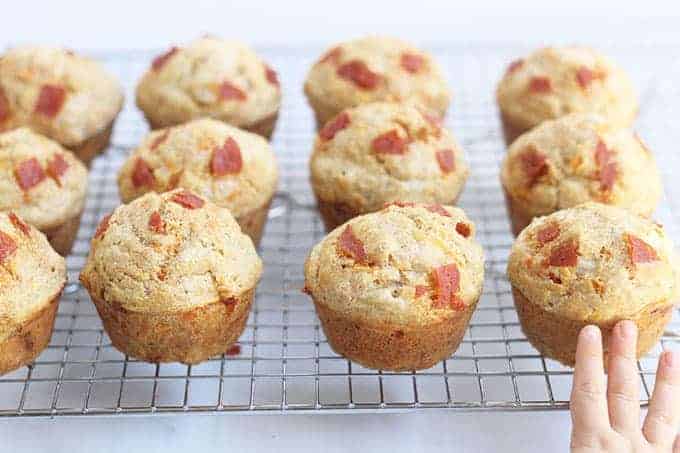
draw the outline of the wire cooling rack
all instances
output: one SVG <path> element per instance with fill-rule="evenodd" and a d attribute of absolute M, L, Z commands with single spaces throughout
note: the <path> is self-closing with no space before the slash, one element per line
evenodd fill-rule
<path fill-rule="evenodd" d="M 97 55 L 124 81 L 128 100 L 117 124 L 111 149 L 93 164 L 88 200 L 77 241 L 68 262 L 69 284 L 62 298 L 51 343 L 34 364 L 0 378 L 0 416 L 62 416 L 201 412 L 206 413 L 355 411 L 377 411 L 433 408 L 526 410 L 567 408 L 572 371 L 538 354 L 521 333 L 504 270 L 512 239 L 498 180 L 499 162 L 505 152 L 493 96 L 494 86 L 507 62 L 530 49 L 498 46 L 476 47 L 457 45 L 430 47 L 444 68 L 456 96 L 447 122 L 464 146 L 472 171 L 460 204 L 475 221 L 487 258 L 484 292 L 463 341 L 454 356 L 427 370 L 415 372 L 383 372 L 366 369 L 335 354 L 328 346 L 311 303 L 303 293 L 303 263 L 310 248 L 325 235 L 308 186 L 307 161 L 313 138 L 313 121 L 301 91 L 305 72 L 322 49 L 261 49 L 263 55 L 280 72 L 285 98 L 273 143 L 282 171 L 281 183 L 260 249 L 266 267 L 246 329 L 239 341 L 240 353 L 211 359 L 199 365 L 150 364 L 130 359 L 114 349 L 86 292 L 77 283 L 78 274 L 85 261 L 91 235 L 99 219 L 119 203 L 115 176 L 124 158 L 148 131 L 142 117 L 133 104 L 133 86 L 150 61 L 151 53 L 122 52 Z M 678 55 L 678 48 L 607 48 L 629 71 L 640 89 L 642 103 L 638 129 L 658 157 L 668 191 L 658 214 L 676 240 L 680 238 L 680 188 L 672 179 L 680 169 L 676 148 L 680 133 L 674 122 L 680 105 L 680 61 L 668 62 L 668 55 Z M 656 360 L 661 349 L 677 346 L 680 317 L 677 312 L 660 345 L 639 364 L 643 405 L 647 402 L 653 386 Z"/>

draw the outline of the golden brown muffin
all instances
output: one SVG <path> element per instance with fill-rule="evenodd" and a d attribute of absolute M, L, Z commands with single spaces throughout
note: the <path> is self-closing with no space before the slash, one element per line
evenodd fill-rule
<path fill-rule="evenodd" d="M 662 192 L 661 178 L 653 156 L 636 134 L 629 130 L 606 122 L 602 117 L 592 114 L 571 114 L 555 120 L 547 121 L 519 137 L 510 147 L 501 168 L 501 180 L 505 193 L 513 230 L 515 236 L 531 222 L 533 218 L 591 201 L 614 205 L 628 209 L 639 215 L 649 216 L 654 212 Z"/>
<path fill-rule="evenodd" d="M 475 227 L 461 209 L 447 206 L 401 203 L 389 206 L 378 212 L 360 216 L 337 228 L 313 248 L 305 264 L 305 290 L 313 299 L 324 332 L 331 347 L 340 354 L 367 367 L 388 370 L 411 370 L 427 368 L 448 357 L 457 349 L 481 293 L 484 276 L 484 260 L 482 248 L 475 240 Z"/>
<path fill-rule="evenodd" d="M 277 186 L 278 174 L 275 156 L 268 142 L 258 135 L 247 132 L 214 119 L 200 119 L 178 126 L 152 132 L 143 141 L 122 166 L 117 179 L 122 200 L 126 203 L 149 191 L 164 192 L 182 186 L 220 206 L 228 208 L 241 227 L 242 231 L 250 236 L 255 244 L 259 244 L 269 208 Z"/>
<path fill-rule="evenodd" d="M 203 117 L 211 117 L 261 135 L 270 139 L 274 128 L 281 102 L 281 92 L 277 73 L 248 47 L 240 42 L 224 40 L 209 35 L 189 43 L 186 47 L 173 47 L 153 60 L 152 65 L 137 85 L 136 96 L 137 106 L 143 111 L 152 129 L 172 126 Z"/>
<path fill-rule="evenodd" d="M 51 248 L 44 235 L 21 219 L 16 213 L 0 213 L 0 375 L 4 374 L 32 362 L 49 343 L 61 293 L 66 281 L 66 268 L 64 259 Z"/>
<path fill-rule="evenodd" d="M 408 105 L 391 103 L 368 103 L 342 112 L 335 118 L 328 122 L 318 134 L 310 163 L 311 184 L 316 196 L 320 212 L 328 231 L 357 215 L 379 210 L 387 203 L 395 201 L 409 201 L 423 203 L 454 204 L 462 190 L 469 172 L 460 147 L 449 132 L 430 120 L 416 108 Z"/>
<path fill-rule="evenodd" d="M 70 150 L 86 164 L 107 147 L 115 119 L 123 104 L 122 90 L 118 82 L 95 61 L 79 56 L 68 50 L 48 47 L 27 47 L 8 50 L 0 59 L 0 131 L 26 126 L 58 142 Z"/>
<path fill-rule="evenodd" d="M 26 128 L 21 128 L 0 134 L 0 211 L 14 211 L 23 219 L 43 232 L 54 249 L 64 257 L 70 252 L 78 231 L 87 193 L 88 175 L 85 165 L 70 152 L 57 143 Z"/>
<path fill-rule="evenodd" d="M 412 103 L 420 106 L 429 114 L 437 118 L 444 118 L 451 99 L 450 91 L 440 68 L 430 55 L 405 42 L 394 38 L 370 36 L 338 44 L 329 50 L 317 61 L 308 74 L 304 88 L 309 102 L 316 114 L 317 125 L 318 129 L 343 110 L 369 102 L 383 101 Z"/>
<path fill-rule="evenodd" d="M 605 349 L 613 326 L 620 320 L 629 319 L 635 322 L 639 331 L 637 349 L 638 357 L 643 355 L 658 341 L 671 317 L 680 287 L 680 267 L 671 242 L 660 225 L 617 207 L 591 202 L 536 219 L 519 235 L 512 248 L 508 265 L 508 273 L 516 306 L 522 329 L 531 343 L 543 354 L 570 366 L 574 365 L 577 337 L 581 328 L 590 323 L 602 329 Z"/>
<path fill-rule="evenodd" d="M 546 120 L 555 119 L 570 113 L 595 113 L 601 115 L 610 123 L 621 128 L 629 127 L 635 119 L 638 109 L 637 97 L 631 82 L 625 72 L 611 60 L 592 49 L 584 47 L 548 47 L 536 51 L 525 58 L 517 60 L 511 63 L 497 88 L 497 100 L 499 106 L 507 144 L 511 144 L 515 138 Z"/>
<path fill-rule="evenodd" d="M 217 206 L 185 189 L 178 189 L 161 195 L 151 192 L 116 210 L 102 221 L 93 238 L 89 255 L 80 277 L 82 284 L 88 290 L 114 346 L 132 357 L 151 362 L 179 361 L 185 363 L 196 363 L 226 351 L 238 338 L 245 326 L 257 283 L 262 273 L 262 264 L 250 239 L 242 233 L 228 210 Z"/>

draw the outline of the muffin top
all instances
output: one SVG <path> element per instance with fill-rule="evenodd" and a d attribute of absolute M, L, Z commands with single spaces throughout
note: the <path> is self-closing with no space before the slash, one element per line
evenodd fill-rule
<path fill-rule="evenodd" d="M 220 206 L 229 208 L 233 215 L 238 217 L 264 205 L 270 200 L 276 189 L 278 174 L 275 157 L 268 142 L 258 135 L 244 131 L 216 120 L 206 118 L 150 133 L 124 163 L 119 173 L 118 182 L 122 201 L 128 202 L 149 191 L 164 192 L 179 187 L 188 189 Z"/>
<path fill-rule="evenodd" d="M 0 211 L 14 211 L 27 222 L 42 230 L 57 226 L 80 214 L 84 206 L 87 190 L 88 173 L 82 162 L 56 142 L 33 132 L 27 128 L 21 128 L 0 134 Z"/>
<path fill-rule="evenodd" d="M 314 102 L 324 104 L 327 109 L 337 111 L 368 102 L 379 101 L 414 102 L 436 115 L 443 117 L 448 107 L 451 97 L 449 89 L 439 66 L 430 55 L 405 42 L 394 38 L 370 36 L 339 44 L 329 50 L 312 66 L 305 83 L 305 92 Z"/>
<path fill-rule="evenodd" d="M 151 66 L 138 84 L 136 94 L 137 104 L 154 123 L 154 127 L 164 127 L 182 123 L 197 118 L 207 116 L 220 119 L 233 125 L 245 127 L 276 114 L 281 103 L 281 92 L 276 72 L 265 63 L 248 47 L 242 43 L 208 36 L 194 41 L 182 48 L 174 47 L 154 59 Z"/>
<path fill-rule="evenodd" d="M 514 126 L 525 129 L 531 128 L 545 120 L 557 118 L 570 113 L 581 112 L 588 112 L 600 114 L 610 122 L 621 127 L 630 126 L 636 116 L 638 107 L 637 100 L 631 81 L 621 68 L 608 58 L 589 48 L 581 47 L 550 47 L 537 50 L 524 59 L 513 61 L 497 88 L 497 98 L 501 110 Z"/>
<path fill-rule="evenodd" d="M 332 120 L 319 132 L 311 158 L 311 180 L 318 197 L 326 202 L 341 203 L 355 210 L 364 212 L 378 210 L 387 202 L 400 200 L 429 203 L 452 203 L 461 191 L 469 172 L 460 147 L 450 133 L 413 106 L 391 103 L 368 103 L 342 112 Z"/>
<path fill-rule="evenodd" d="M 634 317 L 645 307 L 667 308 L 677 301 L 680 282 L 680 266 L 671 242 L 660 225 L 617 207 L 590 202 L 535 219 L 518 237 L 511 250 L 508 267 L 509 278 L 513 286 L 531 302 L 546 310 L 569 319 L 592 322 L 605 322 Z"/>
<path fill-rule="evenodd" d="M 661 180 L 654 158 L 637 135 L 627 129 L 612 125 L 599 116 L 592 114 L 571 114 L 552 121 L 547 121 L 519 137 L 510 147 L 502 165 L 501 178 L 503 185 L 513 202 L 518 203 L 531 215 L 543 215 L 589 201 L 593 201 L 625 207 L 638 214 L 649 216 L 655 209 L 662 193 Z"/>
<path fill-rule="evenodd" d="M 402 325 L 423 325 L 454 316 L 476 303 L 482 289 L 484 269 L 484 258 L 482 248 L 475 240 L 475 227 L 461 209 L 449 206 L 401 203 L 388 206 L 381 211 L 357 217 L 329 233 L 312 251 L 305 264 L 305 289 L 315 301 L 355 319 L 365 319 Z"/>
<path fill-rule="evenodd" d="M 7 130 L 22 126 L 28 126 L 68 147 L 77 146 L 87 139 L 105 130 L 114 119 L 122 107 L 123 95 L 119 83 L 97 62 L 77 55 L 66 49 L 25 46 L 9 50 L 0 57 L 0 130 Z"/>
<path fill-rule="evenodd" d="M 187 310 L 236 297 L 255 287 L 261 275 L 262 264 L 249 237 L 243 234 L 230 212 L 184 189 L 178 189 L 161 195 L 151 192 L 126 205 L 119 206 L 111 215 L 104 218 L 95 233 L 88 258 L 80 278 L 92 295 L 106 302 L 119 304 L 126 309 L 139 312 L 170 312 Z"/>
<path fill-rule="evenodd" d="M 22 325 L 37 315 L 40 310 L 48 306 L 53 299 L 59 295 L 66 281 L 66 268 L 64 259 L 53 250 L 43 234 L 28 224 L 13 212 L 0 213 L 0 343 L 16 333 Z"/>

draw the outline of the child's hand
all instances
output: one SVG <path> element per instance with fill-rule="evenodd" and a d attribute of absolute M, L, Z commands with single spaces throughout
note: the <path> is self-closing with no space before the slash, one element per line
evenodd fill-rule
<path fill-rule="evenodd" d="M 608 365 L 609 380 L 606 385 L 603 366 L 601 334 L 596 326 L 587 326 L 579 333 L 574 377 L 570 407 L 572 419 L 571 451 L 579 453 L 612 452 L 621 453 L 636 452 L 667 452 L 680 453 L 680 437 L 676 437 L 680 420 L 680 355 L 667 350 L 661 355 L 657 371 L 656 382 L 644 425 L 640 428 L 639 385 L 640 380 L 636 360 L 637 329 L 632 321 L 621 321 L 614 328 L 609 342 Z"/>

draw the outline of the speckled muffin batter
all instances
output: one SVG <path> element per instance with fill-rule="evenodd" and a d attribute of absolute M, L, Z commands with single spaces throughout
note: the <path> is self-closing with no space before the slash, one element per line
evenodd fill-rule
<path fill-rule="evenodd" d="M 119 208 L 101 222 L 92 241 L 90 253 L 80 277 L 96 306 L 105 328 L 114 345 L 124 353 L 149 362 L 180 361 L 186 363 L 196 363 L 223 352 L 236 341 L 243 330 L 253 298 L 255 287 L 262 273 L 262 264 L 250 239 L 242 233 L 228 210 L 217 206 L 185 189 L 178 189 L 161 195 L 151 192 Z"/>
<path fill-rule="evenodd" d="M 512 248 L 507 269 L 522 329 L 531 343 L 542 353 L 567 365 L 573 365 L 578 333 L 586 324 L 594 324 L 602 328 L 606 351 L 607 341 L 612 328 L 619 320 L 630 319 L 636 323 L 639 331 L 637 350 L 640 357 L 658 341 L 671 317 L 674 303 L 678 300 L 680 285 L 680 265 L 672 244 L 662 226 L 617 207 L 591 202 L 536 219 L 521 233 Z"/>
<path fill-rule="evenodd" d="M 136 95 L 137 105 L 144 113 L 152 128 L 161 128 L 179 124 L 202 117 L 212 117 L 269 138 L 273 132 L 281 101 L 281 91 L 277 73 L 248 47 L 240 42 L 207 36 L 196 40 L 183 47 L 173 47 L 163 54 L 156 57 L 137 86 Z"/>
<path fill-rule="evenodd" d="M 310 163 L 311 183 L 317 198 L 319 209 L 328 231 L 357 215 L 379 210 L 387 203 L 394 201 L 409 201 L 425 203 L 454 204 L 462 190 L 469 172 L 460 147 L 450 133 L 413 106 L 391 103 L 368 103 L 342 112 L 321 129 L 316 140 Z"/>
<path fill-rule="evenodd" d="M 63 256 L 70 252 L 78 231 L 87 193 L 88 177 L 87 170 L 82 162 L 56 142 L 33 132 L 27 128 L 21 128 L 0 134 L 0 211 L 14 211 L 27 222 L 31 224 L 43 232 L 54 249 Z"/>
<path fill-rule="evenodd" d="M 0 212 L 0 375 L 16 369 L 33 361 L 48 344 L 51 335 L 60 295 L 66 281 L 66 268 L 64 259 L 51 248 L 44 235 L 24 221 L 14 212 L 4 213 Z"/>
<path fill-rule="evenodd" d="M 517 60 L 511 63 L 497 88 L 497 95 L 507 143 L 510 144 L 516 137 L 544 121 L 557 118 L 570 113 L 595 113 L 601 115 L 609 122 L 620 127 L 629 127 L 635 119 L 638 109 L 637 97 L 630 80 L 623 70 L 611 60 L 592 49 L 584 47 L 548 47 L 536 51 L 525 58 Z"/>
<path fill-rule="evenodd" d="M 622 207 L 644 216 L 649 216 L 654 212 L 662 192 L 661 178 L 654 157 L 637 135 L 629 130 L 609 123 L 599 116 L 592 114 L 571 114 L 555 120 L 547 121 L 519 137 L 510 147 L 501 168 L 501 181 L 505 192 L 514 232 L 518 234 L 536 216 L 547 215 L 557 210 L 572 207 L 588 201 L 595 201 Z"/>
<path fill-rule="evenodd" d="M 484 275 L 484 260 L 482 248 L 475 240 L 475 227 L 461 209 L 449 206 L 400 203 L 389 206 L 378 212 L 357 217 L 334 230 L 313 248 L 305 264 L 305 290 L 313 299 L 326 337 L 335 351 L 367 367 L 391 370 L 408 370 L 428 368 L 451 355 L 459 345 L 482 290 Z"/>
<path fill-rule="evenodd" d="M 277 187 L 278 173 L 275 156 L 268 142 L 258 135 L 247 132 L 214 119 L 200 119 L 181 125 L 150 133 L 124 163 L 119 173 L 118 184 L 123 202 L 128 202 L 149 191 L 164 192 L 179 187 L 186 188 L 220 206 L 228 208 L 245 233 L 257 244 L 261 237 L 270 203 Z"/>
<path fill-rule="evenodd" d="M 0 132 L 26 125 L 58 142 L 75 153 L 86 165 L 108 145 L 114 121 L 123 104 L 122 90 L 116 79 L 106 72 L 100 64 L 87 58 L 79 56 L 68 50 L 48 47 L 25 46 L 9 50 L 0 57 Z"/>
<path fill-rule="evenodd" d="M 451 95 L 442 71 L 430 55 L 406 42 L 394 38 L 371 36 L 338 44 L 326 52 L 312 67 L 307 77 L 304 88 L 308 99 L 316 115 L 318 129 L 343 110 L 368 102 L 383 101 L 415 103 L 435 118 L 444 118 L 451 99 Z"/>

